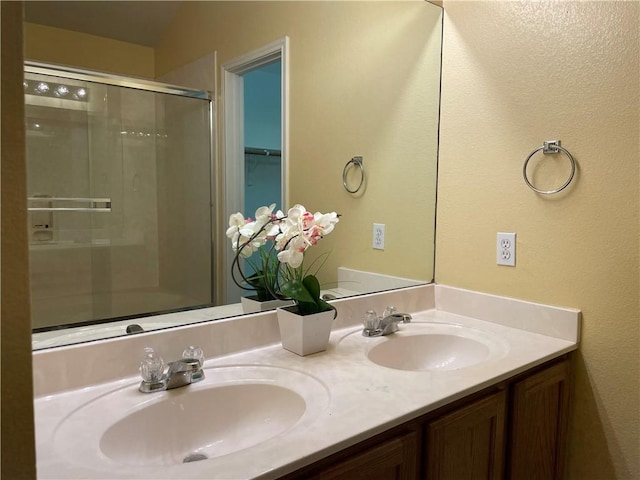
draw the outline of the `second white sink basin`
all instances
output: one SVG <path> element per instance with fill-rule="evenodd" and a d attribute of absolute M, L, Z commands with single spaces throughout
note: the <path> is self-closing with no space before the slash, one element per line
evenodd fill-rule
<path fill-rule="evenodd" d="M 487 359 L 490 353 L 488 346 L 475 340 L 459 336 L 447 334 L 425 334 L 399 337 L 376 346 L 370 351 L 368 356 L 371 361 L 380 365 L 395 369 L 416 371 L 433 370 L 453 370 L 477 364 Z"/>
<path fill-rule="evenodd" d="M 328 405 L 328 391 L 324 385 L 312 377 L 297 371 L 284 368 L 246 365 L 205 369 L 205 379 L 199 383 L 167 391 L 145 394 L 137 391 L 137 384 L 131 384 L 100 396 L 82 406 L 61 422 L 55 432 L 53 441 L 60 453 L 68 457 L 70 461 L 96 465 L 101 463 L 120 468 L 134 468 L 163 465 L 170 466 L 234 454 L 271 440 L 276 441 L 278 436 L 293 428 L 310 424 Z"/>
<path fill-rule="evenodd" d="M 505 350 L 505 346 L 497 339 L 483 332 L 450 324 L 426 323 L 418 324 L 400 325 L 401 331 L 386 337 L 368 351 L 368 359 L 376 364 L 393 369 L 412 371 L 448 371 L 462 369 L 482 363 L 501 354 Z"/>

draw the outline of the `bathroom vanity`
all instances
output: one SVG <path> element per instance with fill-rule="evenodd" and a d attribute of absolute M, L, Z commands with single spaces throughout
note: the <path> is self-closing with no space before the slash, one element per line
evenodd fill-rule
<path fill-rule="evenodd" d="M 36 431 L 39 478 L 138 478 L 391 479 L 514 478 L 561 478 L 569 396 L 571 352 L 578 347 L 580 311 L 548 306 L 437 285 L 427 285 L 335 301 L 338 313 L 327 352 L 301 357 L 283 349 L 278 341 L 275 312 L 265 313 L 34 353 Z M 197 342 L 206 354 L 205 379 L 187 387 L 147 394 L 138 392 L 139 378 L 136 372 L 144 346 L 150 346 L 172 361 L 184 347 Z M 414 317 L 388 337 L 363 337 L 361 319 L 370 308 L 382 311 L 389 304 Z M 83 364 L 86 368 L 64 374 L 61 365 Z"/>
<path fill-rule="evenodd" d="M 333 479 L 404 480 L 425 479 L 434 480 L 472 478 L 499 479 L 505 478 L 558 480 L 563 478 L 563 461 L 569 402 L 570 357 L 565 355 L 559 358 L 438 409 L 417 419 L 407 422 L 286 476 L 282 480 L 307 479 Z"/>

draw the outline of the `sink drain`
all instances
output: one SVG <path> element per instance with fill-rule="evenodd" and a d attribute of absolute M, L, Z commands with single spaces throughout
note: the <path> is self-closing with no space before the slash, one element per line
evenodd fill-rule
<path fill-rule="evenodd" d="M 208 458 L 205 454 L 199 453 L 193 453 L 188 455 L 183 459 L 183 463 L 188 463 L 208 459 Z"/>

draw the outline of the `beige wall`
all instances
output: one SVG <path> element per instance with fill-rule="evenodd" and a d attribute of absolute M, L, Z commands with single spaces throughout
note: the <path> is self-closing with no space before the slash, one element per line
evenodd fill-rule
<path fill-rule="evenodd" d="M 640 479 L 639 456 L 640 449 L 639 256 L 639 26 L 640 2 L 445 2 L 444 56 L 436 256 L 436 282 L 547 303 L 581 308 L 583 315 L 582 343 L 575 362 L 575 384 L 568 453 L 567 478 L 579 480 Z M 553 197 L 538 196 L 524 185 L 521 172 L 525 156 L 547 139 L 560 139 L 580 164 L 577 177 L 567 192 Z M 498 231 L 517 231 L 517 266 L 513 268 L 495 266 L 495 236 Z M 544 160 L 553 169 L 559 161 Z"/>
<path fill-rule="evenodd" d="M 68 66 L 129 76 L 154 79 L 154 52 L 152 48 L 92 35 L 37 24 L 25 23 L 25 58 L 29 60 Z"/>
<path fill-rule="evenodd" d="M 185 4 L 156 50 L 156 71 L 159 76 L 216 50 L 219 65 L 285 36 L 290 37 L 290 167 L 289 204 L 302 203 L 311 210 L 336 211 L 343 215 L 340 224 L 316 252 L 332 251 L 323 272 L 335 272 L 337 265 L 431 281 L 433 268 L 434 210 L 437 138 L 441 9 L 420 1 L 414 2 L 196 2 Z M 366 192 L 360 197 L 349 196 L 342 186 L 342 173 L 345 163 L 355 155 L 363 155 L 368 181 Z M 386 248 L 383 252 L 371 249 L 373 222 L 386 224 Z M 221 199 L 223 185 L 218 186 Z"/>
<path fill-rule="evenodd" d="M 1 108 L 0 168 L 1 232 L 0 240 L 1 256 L 1 308 L 0 312 L 1 386 L 1 460 L 0 477 L 8 479 L 32 479 L 36 477 L 35 464 L 34 428 L 31 374 L 31 333 L 29 321 L 29 298 L 26 205 L 26 194 L 24 142 L 24 105 L 22 91 L 22 50 L 14 47 L 22 43 L 22 2 L 0 2 L 1 55 L 0 74 L 2 79 L 0 96 Z"/>
<path fill-rule="evenodd" d="M 436 281 L 441 283 L 582 309 L 584 322 L 581 348 L 575 361 L 576 375 L 567 472 L 570 479 L 591 480 L 639 478 L 639 356 L 638 347 L 640 308 L 638 302 L 639 125 L 638 2 L 521 3 L 517 2 L 446 2 Z M 553 198 L 541 198 L 525 187 L 520 173 L 523 160 L 531 150 L 549 138 L 560 138 L 580 164 L 579 175 L 567 193 Z M 495 232 L 518 231 L 518 261 L 517 268 L 495 267 Z M 6 365 L 5 340 L 10 339 L 15 351 L 28 351 L 27 331 L 18 324 L 17 317 L 7 315 L 2 307 L 2 365 Z M 29 425 L 23 430 L 25 417 L 13 415 L 16 437 L 30 443 Z M 11 459 L 28 470 L 34 463 L 23 451 Z M 31 398 L 23 381 L 20 388 L 12 388 L 12 398 Z M 329 191 L 318 209 L 333 208 L 335 193 Z M 193 60 L 209 52 L 211 44 L 205 43 L 186 60 Z M 8 379 L 2 375 L 3 407 Z M 238 45 L 238 54 L 252 45 Z M 3 147 L 3 188 L 6 161 Z M 3 234 L 2 257 L 7 256 Z M 11 292 L 3 285 L 3 299 Z M 8 427 L 3 416 L 3 438 Z M 265 42 L 275 40 L 263 32 Z M 2 442 L 4 468 L 6 443 Z"/>

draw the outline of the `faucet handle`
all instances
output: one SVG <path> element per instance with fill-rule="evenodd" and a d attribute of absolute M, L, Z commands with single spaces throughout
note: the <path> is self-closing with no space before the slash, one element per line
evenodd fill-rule
<path fill-rule="evenodd" d="M 165 364 L 161 356 L 156 353 L 151 347 L 147 347 L 144 349 L 145 353 L 145 357 L 140 364 L 140 372 L 144 382 L 151 383 L 158 383 L 162 381 L 163 377 Z"/>
<path fill-rule="evenodd" d="M 385 318 L 391 315 L 393 315 L 397 313 L 397 310 L 395 306 L 387 306 L 384 311 L 383 314 L 382 318 Z"/>
<path fill-rule="evenodd" d="M 198 360 L 200 367 L 202 367 L 204 360 L 204 354 L 202 349 L 196 346 L 190 345 L 183 351 L 182 356 L 183 359 L 187 359 Z"/>
<path fill-rule="evenodd" d="M 375 330 L 379 328 L 380 321 L 381 319 L 374 310 L 368 310 L 365 315 L 363 323 L 366 330 L 370 330 L 371 331 Z"/>
<path fill-rule="evenodd" d="M 202 349 L 196 346 L 191 345 L 184 350 L 182 356 L 183 360 L 188 361 L 197 361 L 198 365 L 197 368 L 194 364 L 194 368 L 190 374 L 192 383 L 202 380 L 204 377 L 204 372 L 202 368 L 204 361 L 204 354 Z"/>

